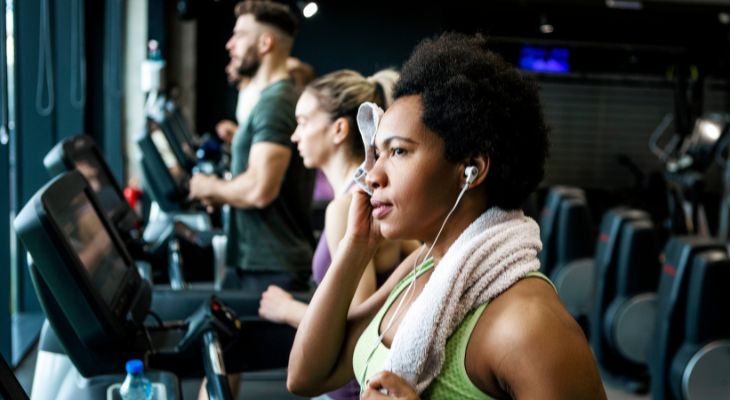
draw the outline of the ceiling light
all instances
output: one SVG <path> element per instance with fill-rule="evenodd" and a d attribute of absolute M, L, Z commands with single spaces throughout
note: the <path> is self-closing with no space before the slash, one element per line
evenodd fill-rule
<path fill-rule="evenodd" d="M 554 30 L 554 26 L 548 22 L 547 17 L 543 15 L 541 16 L 540 17 L 540 24 L 539 28 L 542 33 L 545 34 L 549 34 L 553 32 Z"/>
<path fill-rule="evenodd" d="M 730 13 L 726 12 L 721 12 L 719 13 L 718 14 L 718 18 L 719 22 L 725 25 L 726 25 L 730 24 Z"/>
<path fill-rule="evenodd" d="M 318 5 L 314 2 L 308 2 L 304 7 L 302 11 L 305 18 L 309 18 L 316 14 L 318 10 Z"/>

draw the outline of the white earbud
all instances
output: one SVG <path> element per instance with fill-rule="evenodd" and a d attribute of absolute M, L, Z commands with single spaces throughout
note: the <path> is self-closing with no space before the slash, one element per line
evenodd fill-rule
<path fill-rule="evenodd" d="M 474 182 L 479 172 L 477 167 L 473 166 L 467 166 L 465 169 L 464 176 L 465 174 L 466 178 L 465 186 L 467 186 Z"/>

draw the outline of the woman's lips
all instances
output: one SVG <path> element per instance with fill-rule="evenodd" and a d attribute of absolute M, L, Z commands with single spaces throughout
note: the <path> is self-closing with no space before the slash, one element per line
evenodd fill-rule
<path fill-rule="evenodd" d="M 305 151 L 301 148 L 297 147 L 300 158 L 304 159 L 306 158 Z"/>
<path fill-rule="evenodd" d="M 385 217 L 393 208 L 392 204 L 383 202 L 376 200 L 371 200 L 371 205 L 373 208 L 372 214 L 375 219 L 381 219 Z"/>

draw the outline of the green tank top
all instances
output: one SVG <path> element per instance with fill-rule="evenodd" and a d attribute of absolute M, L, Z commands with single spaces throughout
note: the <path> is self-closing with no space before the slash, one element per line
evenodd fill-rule
<path fill-rule="evenodd" d="M 444 364 L 440 373 L 432 382 L 423 394 L 422 398 L 435 399 L 471 399 L 488 400 L 492 399 L 471 382 L 466 370 L 465 361 L 467 346 L 473 330 L 488 303 L 485 303 L 468 313 L 457 329 L 449 338 L 446 343 Z M 353 353 L 353 370 L 361 388 L 366 388 L 365 384 L 373 375 L 381 370 L 390 350 L 379 339 L 378 330 L 385 314 L 399 295 L 414 279 L 433 267 L 433 258 L 429 258 L 416 268 L 415 275 L 411 272 L 397 284 L 381 308 L 359 338 Z M 554 287 L 547 277 L 538 272 L 531 272 L 526 277 L 538 277 L 544 279 Z"/>

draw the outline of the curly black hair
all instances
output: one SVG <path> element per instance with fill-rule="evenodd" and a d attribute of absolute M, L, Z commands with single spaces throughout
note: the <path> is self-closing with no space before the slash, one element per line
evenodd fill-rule
<path fill-rule="evenodd" d="M 495 53 L 487 49 L 487 39 L 479 34 L 444 33 L 436 37 L 424 40 L 417 45 L 401 69 L 401 76 L 395 88 L 395 98 L 413 95 L 420 95 L 423 108 L 421 118 L 424 124 L 443 139 L 445 146 L 445 158 L 451 162 L 460 162 L 477 154 L 485 154 L 490 160 L 490 170 L 485 182 L 490 206 L 497 206 L 504 209 L 518 209 L 544 177 L 544 164 L 548 154 L 548 137 L 549 129 L 544 120 L 536 83 L 521 73 Z"/>

